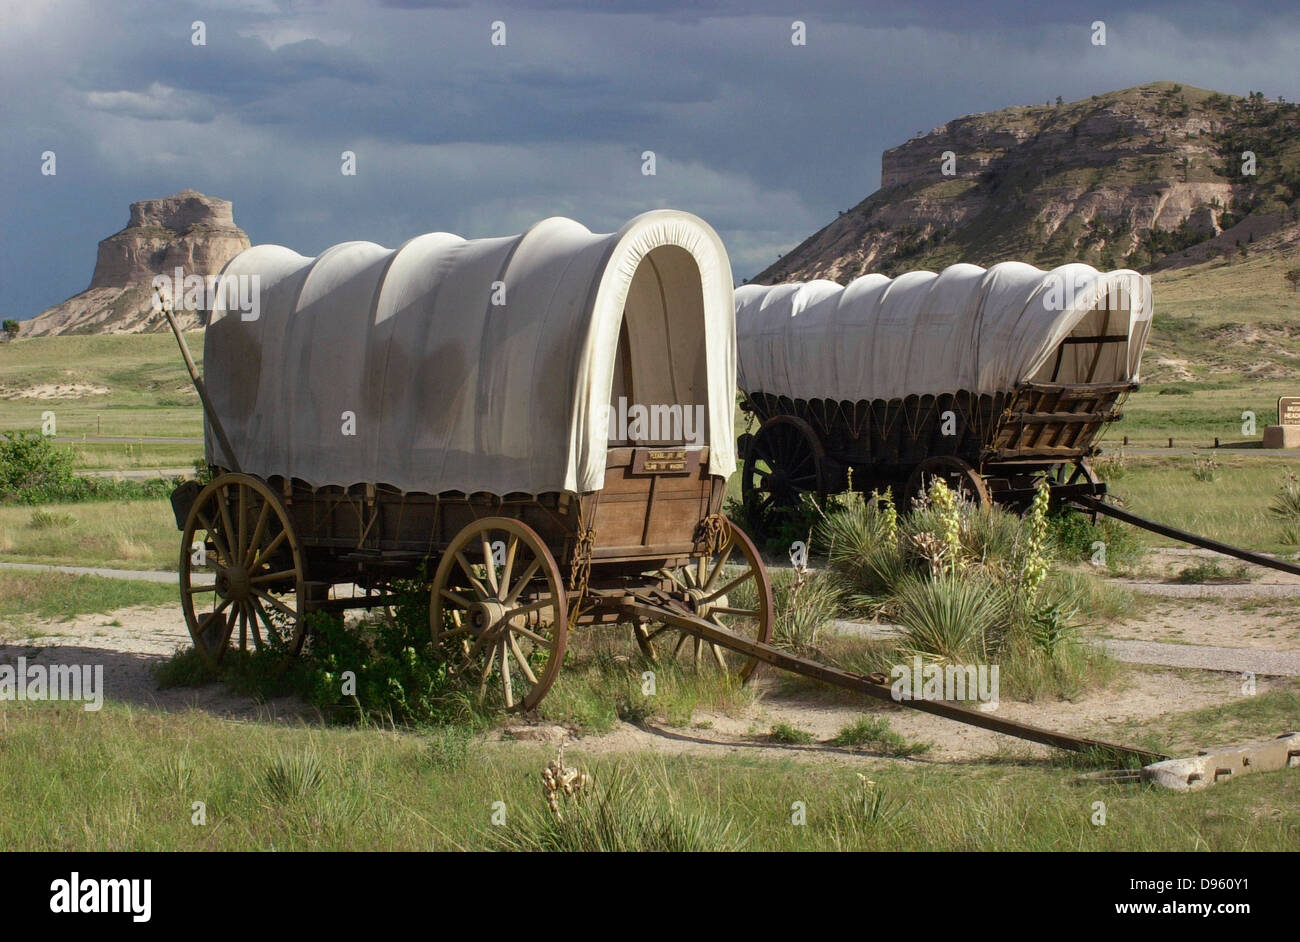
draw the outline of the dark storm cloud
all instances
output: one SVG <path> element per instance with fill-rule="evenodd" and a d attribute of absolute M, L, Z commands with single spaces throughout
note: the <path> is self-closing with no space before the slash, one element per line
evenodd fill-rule
<path fill-rule="evenodd" d="M 442 228 L 471 236 L 514 232 L 545 215 L 564 214 L 606 231 L 640 210 L 668 204 L 705 215 L 726 239 L 737 277 L 747 277 L 877 186 L 881 151 L 960 114 L 1091 94 L 1164 78 L 1240 94 L 1252 89 L 1296 97 L 1296 13 L 1262 4 L 1175 3 L 806 3 L 800 2 L 454 3 L 237 0 L 208 4 L 66 1 L 62 4 L 0 7 L 0 126 L 5 251 L 0 259 L 0 313 L 26 317 L 86 286 L 97 241 L 125 224 L 127 203 L 191 186 L 234 201 L 237 220 L 257 242 L 279 242 L 308 253 L 353 237 L 393 244 L 419 232 Z M 58 152 L 59 176 L 39 176 L 39 154 Z M 342 150 L 358 154 L 358 177 L 338 174 Z M 508 24 L 507 46 L 489 44 L 490 25 L 499 18 Z M 1107 21 L 1107 47 L 1088 43 L 1094 19 Z M 643 150 L 657 152 L 658 176 L 639 174 Z M 793 20 L 807 24 L 808 45 L 790 45 Z M 207 46 L 190 45 L 192 21 L 206 23 Z"/>

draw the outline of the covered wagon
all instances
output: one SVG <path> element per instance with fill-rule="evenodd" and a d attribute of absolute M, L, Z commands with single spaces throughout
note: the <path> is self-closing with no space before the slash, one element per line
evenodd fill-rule
<path fill-rule="evenodd" d="M 213 481 L 179 489 L 173 499 L 182 538 L 180 582 L 184 612 L 197 648 L 208 658 L 276 641 L 295 653 L 304 642 L 307 613 L 386 604 L 399 580 L 429 579 L 430 639 L 486 700 L 514 710 L 534 707 L 555 680 L 572 625 L 630 621 L 646 654 L 684 656 L 747 676 L 755 663 L 659 623 L 646 612 L 687 613 L 764 642 L 771 632 L 771 588 L 751 541 L 719 513 L 726 481 L 733 471 L 735 356 L 733 285 L 726 250 L 709 225 L 686 213 L 665 210 L 640 215 L 612 234 L 595 234 L 568 218 L 547 218 L 519 236 L 467 240 L 444 232 L 419 236 L 392 250 L 369 242 L 339 243 L 312 259 L 274 244 L 249 248 L 226 265 L 225 278 L 256 281 L 256 315 L 215 305 L 205 331 L 206 453 Z"/>
<path fill-rule="evenodd" d="M 967 264 L 897 276 L 867 275 L 844 286 L 828 281 L 741 287 L 736 292 L 740 386 L 745 396 L 743 405 L 761 424 L 738 442 L 743 461 L 742 493 L 756 519 L 799 502 L 802 493 L 822 499 L 833 492 L 890 488 L 903 500 L 918 493 L 929 475 L 938 475 L 976 501 L 1015 504 L 1029 500 L 1041 475 L 1049 475 L 1057 498 L 1105 490 L 1088 465 L 1102 431 L 1120 416 L 1121 403 L 1136 386 L 1152 313 L 1149 280 L 1130 269 L 1106 273 L 1075 263 L 1047 271 L 1011 261 L 987 269 Z"/>

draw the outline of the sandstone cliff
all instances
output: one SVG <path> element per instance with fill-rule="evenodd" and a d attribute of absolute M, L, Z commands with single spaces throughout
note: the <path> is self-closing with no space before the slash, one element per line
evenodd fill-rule
<path fill-rule="evenodd" d="M 965 262 L 984 264 L 1013 259 L 1048 267 L 1070 261 L 1086 261 L 1103 268 L 1136 267 L 1144 270 L 1196 263 L 1273 232 L 1295 219 L 1300 188 L 1300 147 L 1296 139 L 1300 108 L 1254 95 L 1244 99 L 1163 81 L 1066 104 L 1018 107 L 958 118 L 884 153 L 880 189 L 806 240 L 753 279 L 760 283 L 823 278 L 844 282 L 873 271 L 888 274 Z M 1242 151 L 1256 154 L 1256 174 L 1242 174 Z"/>
<path fill-rule="evenodd" d="M 36 316 L 22 325 L 21 336 L 85 333 L 141 332 L 166 329 L 166 321 L 153 312 L 151 280 L 156 274 L 172 275 L 179 266 L 185 274 L 216 275 L 227 261 L 250 244 L 247 235 L 234 223 L 232 203 L 187 189 L 169 197 L 132 203 L 127 227 L 99 243 L 95 269 L 88 289 Z M 178 311 L 182 327 L 198 327 L 198 312 Z"/>

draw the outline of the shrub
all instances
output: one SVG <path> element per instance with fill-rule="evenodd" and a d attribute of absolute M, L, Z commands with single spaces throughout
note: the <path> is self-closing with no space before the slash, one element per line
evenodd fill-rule
<path fill-rule="evenodd" d="M 1217 479 L 1218 464 L 1212 455 L 1201 457 L 1194 453 L 1192 457 L 1192 465 L 1191 474 L 1196 481 L 1211 483 Z"/>
<path fill-rule="evenodd" d="M 49 529 L 56 529 L 76 525 L 76 519 L 72 514 L 38 510 L 32 513 L 28 523 L 29 528 L 38 530 Z"/>
<path fill-rule="evenodd" d="M 316 752 L 302 751 L 289 754 L 283 753 L 276 756 L 264 774 L 264 784 L 267 797 L 279 805 L 293 804 L 312 797 L 325 782 L 321 764 Z"/>
<path fill-rule="evenodd" d="M 203 668 L 192 648 L 182 649 L 154 672 L 161 686 L 198 685 L 218 678 L 237 692 L 258 697 L 297 695 L 322 711 L 328 719 L 340 722 L 379 722 L 440 726 L 456 722 L 478 725 L 484 721 L 461 686 L 449 674 L 447 662 L 433 646 L 427 626 L 427 591 L 417 583 L 401 584 L 394 615 L 376 614 L 353 622 L 322 612 L 308 614 L 309 638 L 299 658 L 290 659 L 277 633 L 268 633 L 267 646 L 254 652 L 229 651 L 215 675 Z M 344 672 L 355 674 L 355 694 L 343 695 Z"/>
<path fill-rule="evenodd" d="M 1281 521 L 1283 525 L 1282 540 L 1290 544 L 1300 543 L 1300 477 L 1294 472 L 1290 472 L 1283 479 L 1280 491 L 1274 497 L 1268 508 L 1270 514 Z"/>
<path fill-rule="evenodd" d="M 774 570 L 772 574 L 773 597 L 775 610 L 773 637 L 775 644 L 798 652 L 815 652 L 828 623 L 835 618 L 840 604 L 841 592 L 834 579 L 824 572 L 797 572 L 789 570 Z M 747 608 L 749 603 L 742 601 L 738 607 Z"/>
<path fill-rule="evenodd" d="M 774 742 L 784 744 L 812 744 L 816 738 L 810 733 L 786 723 L 778 723 L 772 727 L 768 737 Z"/>
<path fill-rule="evenodd" d="M 1101 564 L 1113 572 L 1129 572 L 1134 570 L 1147 552 L 1147 548 L 1135 529 L 1108 517 L 1100 517 L 1094 524 L 1088 514 L 1065 509 L 1048 516 L 1048 525 L 1054 553 L 1065 561 Z"/>
<path fill-rule="evenodd" d="M 883 755 L 895 757 L 903 757 L 925 753 L 932 749 L 932 744 L 923 742 L 911 742 L 891 728 L 887 720 L 880 717 L 864 717 L 845 727 L 829 742 L 834 745 L 865 748 Z"/>
<path fill-rule="evenodd" d="M 994 629 L 1005 620 L 1009 600 L 1005 590 L 986 576 L 971 573 L 963 578 L 943 577 L 933 579 L 911 576 L 904 579 L 895 590 L 896 617 L 902 629 L 900 651 L 906 655 L 919 655 L 953 663 L 966 663 L 986 659 L 989 653 L 989 638 Z"/>
<path fill-rule="evenodd" d="M 3 433 L 0 437 L 0 496 L 6 499 L 13 499 L 29 492 L 47 489 L 57 489 L 71 485 L 76 477 L 73 471 L 74 458 L 71 451 L 59 448 L 47 437 L 28 431 Z"/>

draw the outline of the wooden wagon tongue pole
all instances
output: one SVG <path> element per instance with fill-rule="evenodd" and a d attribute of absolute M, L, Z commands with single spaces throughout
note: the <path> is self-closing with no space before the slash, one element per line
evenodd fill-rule
<path fill-rule="evenodd" d="M 1071 751 L 1103 753 L 1136 758 L 1144 764 L 1170 758 L 1162 754 L 1121 745 L 1072 736 L 1000 718 L 945 701 L 919 699 L 895 701 L 888 682 L 882 675 L 872 676 L 855 674 L 809 660 L 760 642 L 739 635 L 717 625 L 685 613 L 675 612 L 634 597 L 623 601 L 623 608 L 629 615 L 670 622 L 676 627 L 721 647 L 736 651 L 785 670 L 886 701 L 1019 738 Z"/>
<path fill-rule="evenodd" d="M 204 384 L 181 331 L 170 304 L 164 303 L 162 310 L 177 341 L 193 384 L 199 396 L 207 418 L 226 457 L 228 470 L 237 472 L 241 470 L 233 449 L 210 401 Z"/>

